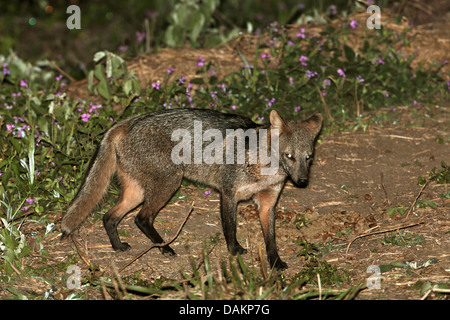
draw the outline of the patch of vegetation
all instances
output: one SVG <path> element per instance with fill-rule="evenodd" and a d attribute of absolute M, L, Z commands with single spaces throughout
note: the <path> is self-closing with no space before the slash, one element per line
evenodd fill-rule
<path fill-rule="evenodd" d="M 424 237 L 420 235 L 416 235 L 412 233 L 408 232 L 402 233 L 404 232 L 400 231 L 397 233 L 392 233 L 389 235 L 384 237 L 380 242 L 381 244 L 386 245 L 406 246 L 410 246 L 414 245 L 421 244 L 424 242 Z"/>

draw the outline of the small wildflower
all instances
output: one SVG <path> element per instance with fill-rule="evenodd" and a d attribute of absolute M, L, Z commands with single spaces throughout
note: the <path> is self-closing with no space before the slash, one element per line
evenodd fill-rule
<path fill-rule="evenodd" d="M 357 28 L 355 27 L 359 25 L 358 24 L 357 20 L 351 20 L 350 25 L 351 28 L 353 29 Z"/>
<path fill-rule="evenodd" d="M 171 74 L 172 73 L 176 70 L 173 68 L 169 68 L 168 70 L 167 68 L 167 73 Z"/>
<path fill-rule="evenodd" d="M 28 85 L 26 81 L 25 80 L 21 80 L 20 82 L 20 86 L 24 87 L 28 87 Z"/>
<path fill-rule="evenodd" d="M 142 32 L 142 33 L 138 31 L 137 30 L 136 35 L 138 42 L 142 42 L 146 37 L 146 34 Z"/>
<path fill-rule="evenodd" d="M 186 77 L 185 76 L 181 76 L 178 80 L 181 84 L 185 84 L 184 83 L 186 79 Z"/>
<path fill-rule="evenodd" d="M 232 105 L 231 108 L 232 110 L 236 110 L 236 105 Z M 0 173 L 0 175 L 1 175 L 1 174 Z"/>
<path fill-rule="evenodd" d="M 81 116 L 81 120 L 84 122 L 88 122 L 90 117 L 92 116 L 88 113 L 83 113 Z"/>
<path fill-rule="evenodd" d="M 344 72 L 340 67 L 337 71 L 338 74 L 342 77 L 346 77 L 345 73 Z"/>
<path fill-rule="evenodd" d="M 293 81 L 293 77 L 289 77 L 289 83 L 292 88 L 294 85 Z"/>
<path fill-rule="evenodd" d="M 198 61 L 196 64 L 198 67 L 203 67 L 204 65 L 205 59 L 201 56 L 199 56 Z"/>
<path fill-rule="evenodd" d="M 118 47 L 119 52 L 124 52 L 128 50 L 128 46 L 126 45 L 122 45 Z"/>
<path fill-rule="evenodd" d="M 8 75 L 10 74 L 10 70 L 8 69 L 6 64 L 3 64 L 3 75 Z"/>
<path fill-rule="evenodd" d="M 264 59 L 268 59 L 272 56 L 269 54 L 263 53 L 262 55 L 261 53 L 261 57 L 264 61 Z"/>
<path fill-rule="evenodd" d="M 389 92 L 386 90 L 384 94 L 384 95 L 386 98 L 389 97 Z"/>
<path fill-rule="evenodd" d="M 151 84 L 153 88 L 157 89 L 155 90 L 160 90 L 160 84 L 157 80 L 157 82 L 155 82 Z"/>
<path fill-rule="evenodd" d="M 204 190 L 204 195 L 207 196 L 209 196 L 210 195 L 212 191 L 209 189 L 205 191 Z"/>
<path fill-rule="evenodd" d="M 306 69 L 306 74 L 308 78 L 312 78 L 318 75 L 318 73 L 313 71 L 307 70 Z"/>
<path fill-rule="evenodd" d="M 301 106 L 297 106 L 294 108 L 294 112 L 299 112 L 301 110 Z"/>
<path fill-rule="evenodd" d="M 299 59 L 299 63 L 300 61 L 302 66 L 307 66 L 306 60 L 307 61 L 308 61 L 308 57 L 302 55 Z"/>
<path fill-rule="evenodd" d="M 296 34 L 296 37 L 299 38 L 305 39 L 305 29 L 303 28 L 301 28 L 299 33 Z"/>
<path fill-rule="evenodd" d="M 270 100 L 267 98 L 265 98 L 265 100 L 267 103 L 268 107 L 271 107 L 276 100 L 275 98 L 271 98 Z"/>
<path fill-rule="evenodd" d="M 60 75 L 56 77 L 56 81 L 61 81 L 63 77 L 64 76 Z"/>
<path fill-rule="evenodd" d="M 362 77 L 363 76 L 360 75 L 356 76 L 356 80 L 357 80 L 362 83 L 365 81 Z"/>

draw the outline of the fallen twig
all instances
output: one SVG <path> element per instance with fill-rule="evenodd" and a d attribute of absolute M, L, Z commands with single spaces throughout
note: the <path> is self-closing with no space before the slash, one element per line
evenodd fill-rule
<path fill-rule="evenodd" d="M 84 256 L 83 252 L 80 247 L 80 245 L 77 240 L 76 240 L 72 234 L 71 233 L 70 237 L 75 246 L 77 250 L 77 252 L 81 258 L 86 264 L 90 269 L 92 266 L 91 262 L 89 261 L 87 257 Z"/>
<path fill-rule="evenodd" d="M 405 218 L 409 218 L 408 217 L 417 201 L 419 199 L 425 188 L 428 184 L 430 180 L 428 178 L 426 181 L 419 192 L 414 201 L 410 207 L 407 214 Z"/>
<path fill-rule="evenodd" d="M 387 229 L 374 232 L 370 232 L 373 230 L 379 227 L 377 226 L 369 229 L 362 234 L 359 235 L 355 237 L 351 240 L 347 246 L 345 255 L 346 254 L 347 256 L 350 247 L 353 242 L 358 239 L 364 237 L 379 234 L 385 233 L 393 231 L 397 231 L 401 229 L 409 228 L 418 225 L 425 223 L 422 220 L 418 222 L 405 225 L 400 225 Z"/>
<path fill-rule="evenodd" d="M 193 202 L 184 220 L 180 226 L 177 232 L 169 241 L 162 243 L 153 244 L 146 249 L 144 250 L 136 256 L 130 261 L 129 262 L 119 269 L 119 273 L 121 272 L 130 265 L 145 254 L 152 249 L 157 247 L 158 248 L 163 247 L 167 245 L 169 245 L 176 240 L 185 224 L 187 221 L 190 215 L 193 210 L 194 204 L 194 202 Z"/>

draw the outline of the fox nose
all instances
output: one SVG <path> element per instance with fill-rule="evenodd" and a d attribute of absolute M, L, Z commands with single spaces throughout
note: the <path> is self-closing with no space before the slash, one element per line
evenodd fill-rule
<path fill-rule="evenodd" d="M 308 179 L 300 179 L 297 181 L 297 185 L 301 187 L 305 187 L 308 183 Z"/>

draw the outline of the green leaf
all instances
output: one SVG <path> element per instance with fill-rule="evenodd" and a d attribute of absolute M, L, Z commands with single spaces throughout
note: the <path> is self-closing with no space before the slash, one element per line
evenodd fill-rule
<path fill-rule="evenodd" d="M 109 86 L 106 80 L 101 80 L 98 85 L 97 88 L 99 93 L 103 98 L 108 99 L 110 98 L 111 94 Z"/>

